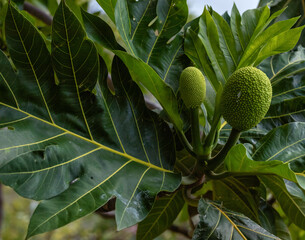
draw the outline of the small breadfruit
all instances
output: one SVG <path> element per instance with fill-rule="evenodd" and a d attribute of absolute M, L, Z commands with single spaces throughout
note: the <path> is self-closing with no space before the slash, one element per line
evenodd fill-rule
<path fill-rule="evenodd" d="M 272 95 L 272 87 L 269 79 L 264 72 L 254 67 L 243 67 L 232 74 L 227 81 L 224 87 L 221 99 L 221 112 L 225 120 L 234 128 L 240 131 L 248 130 L 257 125 L 263 118 L 266 114 L 270 106 Z"/>
<path fill-rule="evenodd" d="M 187 68 L 183 70 L 180 76 L 180 91 L 181 97 L 183 101 L 187 108 L 189 108 L 193 109 L 199 107 L 204 100 L 205 99 L 206 91 L 206 86 L 205 79 L 203 75 L 200 70 L 194 67 L 187 67 Z"/>

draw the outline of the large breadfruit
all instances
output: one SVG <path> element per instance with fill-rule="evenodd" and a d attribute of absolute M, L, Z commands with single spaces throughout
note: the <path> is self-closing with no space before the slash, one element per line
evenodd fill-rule
<path fill-rule="evenodd" d="M 240 131 L 248 130 L 257 125 L 263 118 L 266 114 L 270 106 L 272 95 L 272 87 L 269 79 L 264 72 L 254 67 L 244 67 L 234 72 L 229 78 L 225 84 L 221 99 L 221 112 L 225 120 L 234 128 Z"/>
<path fill-rule="evenodd" d="M 205 79 L 203 75 L 200 70 L 194 67 L 189 67 L 185 69 L 181 72 L 180 79 L 180 91 L 181 97 L 183 101 L 187 108 L 189 108 L 193 109 L 199 107 L 204 100 L 205 99 L 206 91 L 206 86 Z"/>

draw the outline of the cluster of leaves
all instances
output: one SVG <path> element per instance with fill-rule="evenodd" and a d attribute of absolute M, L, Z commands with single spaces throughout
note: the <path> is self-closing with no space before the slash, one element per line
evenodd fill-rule
<path fill-rule="evenodd" d="M 171 226 L 184 205 L 197 206 L 200 218 L 192 239 L 221 238 L 231 235 L 233 239 L 290 239 L 289 231 L 274 207 L 268 203 L 270 191 L 288 218 L 299 227 L 305 228 L 305 157 L 304 153 L 305 141 L 305 81 L 302 73 L 305 69 L 305 53 L 302 47 L 289 52 L 298 42 L 303 27 L 292 28 L 299 18 L 277 21 L 286 9 L 281 8 L 271 14 L 268 6 L 246 11 L 242 16 L 234 4 L 230 15 L 221 16 L 210 8 L 206 8 L 200 17 L 188 23 L 188 8 L 185 0 L 148 1 L 130 1 L 98 0 L 100 5 L 115 24 L 124 44 L 118 43 L 109 25 L 100 18 L 63 1 L 50 13 L 54 15 L 50 40 L 34 26 L 32 21 L 12 3 L 8 3 L 5 20 L 5 36 L 9 54 L 0 53 L 0 180 L 24 197 L 41 201 L 31 219 L 26 238 L 58 228 L 97 210 L 115 197 L 115 214 L 118 231 L 138 223 L 137 239 L 153 239 Z M 258 66 L 270 77 L 273 88 L 273 96 L 270 109 L 263 121 L 255 128 L 243 133 L 239 144 L 231 148 L 224 161 L 221 172 L 201 176 L 189 185 L 188 180 L 197 162 L 183 148 L 177 135 L 186 137 L 189 126 L 189 112 L 185 110 L 179 98 L 179 77 L 182 70 L 194 63 L 207 78 L 207 97 L 201 108 L 202 136 L 209 136 L 209 132 L 216 126 L 216 138 L 211 149 L 215 155 L 227 139 L 230 126 L 224 123 L 220 126 L 215 120 L 222 88 L 228 78 L 236 69 L 246 66 Z M 115 53 L 110 72 L 113 88 L 109 87 L 108 71 L 105 62 L 98 52 L 101 46 Z M 159 112 L 147 109 L 142 91 L 145 87 L 163 107 Z M 199 204 L 194 195 L 201 196 Z"/>

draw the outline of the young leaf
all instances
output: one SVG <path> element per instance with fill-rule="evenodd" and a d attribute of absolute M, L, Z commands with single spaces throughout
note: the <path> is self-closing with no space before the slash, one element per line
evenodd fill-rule
<path fill-rule="evenodd" d="M 225 83 L 227 79 L 236 69 L 247 66 L 256 66 L 264 59 L 272 55 L 288 51 L 295 46 L 303 28 L 290 29 L 297 20 L 297 18 L 287 20 L 273 24 L 270 23 L 284 11 L 284 9 L 276 12 L 270 16 L 270 12 L 268 7 L 259 8 L 246 11 L 241 17 L 235 5 L 233 5 L 230 21 L 230 27 L 226 20 L 214 11 L 205 9 L 199 21 L 199 31 L 198 36 L 201 42 L 198 42 L 190 31 L 186 36 L 186 51 L 190 57 L 199 68 L 202 64 L 202 60 L 211 67 L 209 68 L 205 67 L 207 76 L 214 87 L 217 86 L 217 82 L 221 84 Z M 194 50 L 202 52 L 203 47 L 206 52 L 201 59 L 196 56 Z M 208 60 L 205 59 L 207 54 Z"/>
<path fill-rule="evenodd" d="M 178 191 L 170 195 L 160 198 L 156 200 L 149 215 L 141 222 L 138 225 L 137 235 L 137 239 L 145 239 L 150 240 L 154 239 L 162 233 L 171 226 L 174 221 L 184 205 L 185 202 L 181 191 Z"/>
<path fill-rule="evenodd" d="M 304 16 L 305 14 L 304 6 L 302 1 L 296 0 L 278 0 L 270 2 L 269 0 L 262 0 L 259 2 L 259 6 L 265 6 L 267 3 L 270 8 L 270 12 L 275 12 L 281 9 L 286 8 L 285 12 L 280 16 L 279 20 L 283 20 L 288 19 L 295 17 Z M 296 27 L 301 26 L 305 24 L 304 17 L 301 17 L 296 24 Z M 298 44 L 302 44 L 304 47 L 304 32 L 303 32 Z"/>
<path fill-rule="evenodd" d="M 200 219 L 199 223 L 196 228 L 192 240 L 210 239 L 220 239 L 225 236 L 231 239 L 236 240 L 258 239 L 265 240 L 270 240 L 274 239 L 279 240 L 281 239 L 270 233 L 254 222 L 248 218 L 239 213 L 234 212 L 224 208 L 216 202 L 208 201 L 200 199 L 198 208 Z"/>
<path fill-rule="evenodd" d="M 56 11 L 53 23 L 53 37 L 52 58 L 58 80 L 56 85 L 52 74 L 40 74 L 46 72 L 54 73 L 49 55 L 44 56 L 48 62 L 36 54 L 46 50 L 38 31 L 15 8 L 9 6 L 11 12 L 6 19 L 8 37 L 13 43 L 9 47 L 10 52 L 24 50 L 23 56 L 11 54 L 18 71 L 19 82 L 5 55 L 0 53 L 0 62 L 6 65 L 1 65 L 0 92 L 9 91 L 5 94 L 0 94 L 0 110 L 1 114 L 0 145 L 0 158 L 1 165 L 0 174 L 1 182 L 11 186 L 21 195 L 29 198 L 50 200 L 42 201 L 33 215 L 28 232 L 28 237 L 57 228 L 96 210 L 114 196 L 116 197 L 116 215 L 118 230 L 132 225 L 144 219 L 150 210 L 157 193 L 161 191 L 173 191 L 180 185 L 180 176 L 172 173 L 175 157 L 174 141 L 170 128 L 158 116 L 147 109 L 139 88 L 135 85 L 123 63 L 116 57 L 113 62 L 112 77 L 115 88 L 114 96 L 107 87 L 107 72 L 105 64 L 99 59 L 94 45 L 86 36 L 79 21 L 63 2 Z M 26 100 L 26 105 L 21 104 L 20 99 Z M 29 67 L 27 72 L 22 68 Z M 36 58 L 37 62 L 32 61 Z"/>
<path fill-rule="evenodd" d="M 256 37 L 252 37 L 250 42 L 241 59 L 239 64 L 239 68 L 246 66 L 250 64 L 258 65 L 262 60 L 270 56 L 283 52 L 285 52 L 293 48 L 296 44 L 300 36 L 300 34 L 303 28 L 299 28 L 288 30 L 294 25 L 298 18 L 293 18 L 291 19 L 275 23 L 269 27 L 264 31 Z M 281 46 L 282 43 L 285 46 Z M 273 52 L 277 50 L 279 52 Z M 289 38 L 287 39 L 288 34 Z"/>
<path fill-rule="evenodd" d="M 227 58 L 221 48 L 220 43 L 218 31 L 215 23 L 211 15 L 206 8 L 200 18 L 199 25 L 199 31 L 198 35 L 204 46 L 218 80 L 220 83 L 224 84 L 227 78 L 233 73 L 234 69 L 234 63 L 231 58 Z"/>

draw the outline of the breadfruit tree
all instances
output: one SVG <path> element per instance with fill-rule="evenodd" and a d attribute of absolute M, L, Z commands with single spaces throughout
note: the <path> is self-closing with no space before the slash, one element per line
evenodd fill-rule
<path fill-rule="evenodd" d="M 9 1 L 1 6 L 0 24 L 2 24 L 0 62 L 0 181 L 15 190 L 20 196 L 40 201 L 29 222 L 26 238 L 56 229 L 96 211 L 111 202 L 115 202 L 115 217 L 118 231 L 137 224 L 137 239 L 154 239 L 172 226 L 176 218 L 183 223 L 185 237 L 195 239 L 291 239 L 290 230 L 284 223 L 288 221 L 305 230 L 305 91 L 305 52 L 299 40 L 303 30 L 302 23 L 304 17 L 287 17 L 287 9 L 261 1 L 259 8 L 248 10 L 241 15 L 234 4 L 230 13 L 221 15 L 206 5 L 201 16 L 188 22 L 188 8 L 186 0 L 152 0 L 131 1 L 97 0 L 109 19 L 108 23 L 96 14 L 92 14 L 69 1 L 62 0 L 58 5 L 56 1 L 41 1 L 40 6 L 49 7 L 50 15 L 47 19 L 36 16 L 52 27 L 47 27 L 23 9 L 28 3 Z M 179 213 L 188 219 L 178 217 Z"/>

